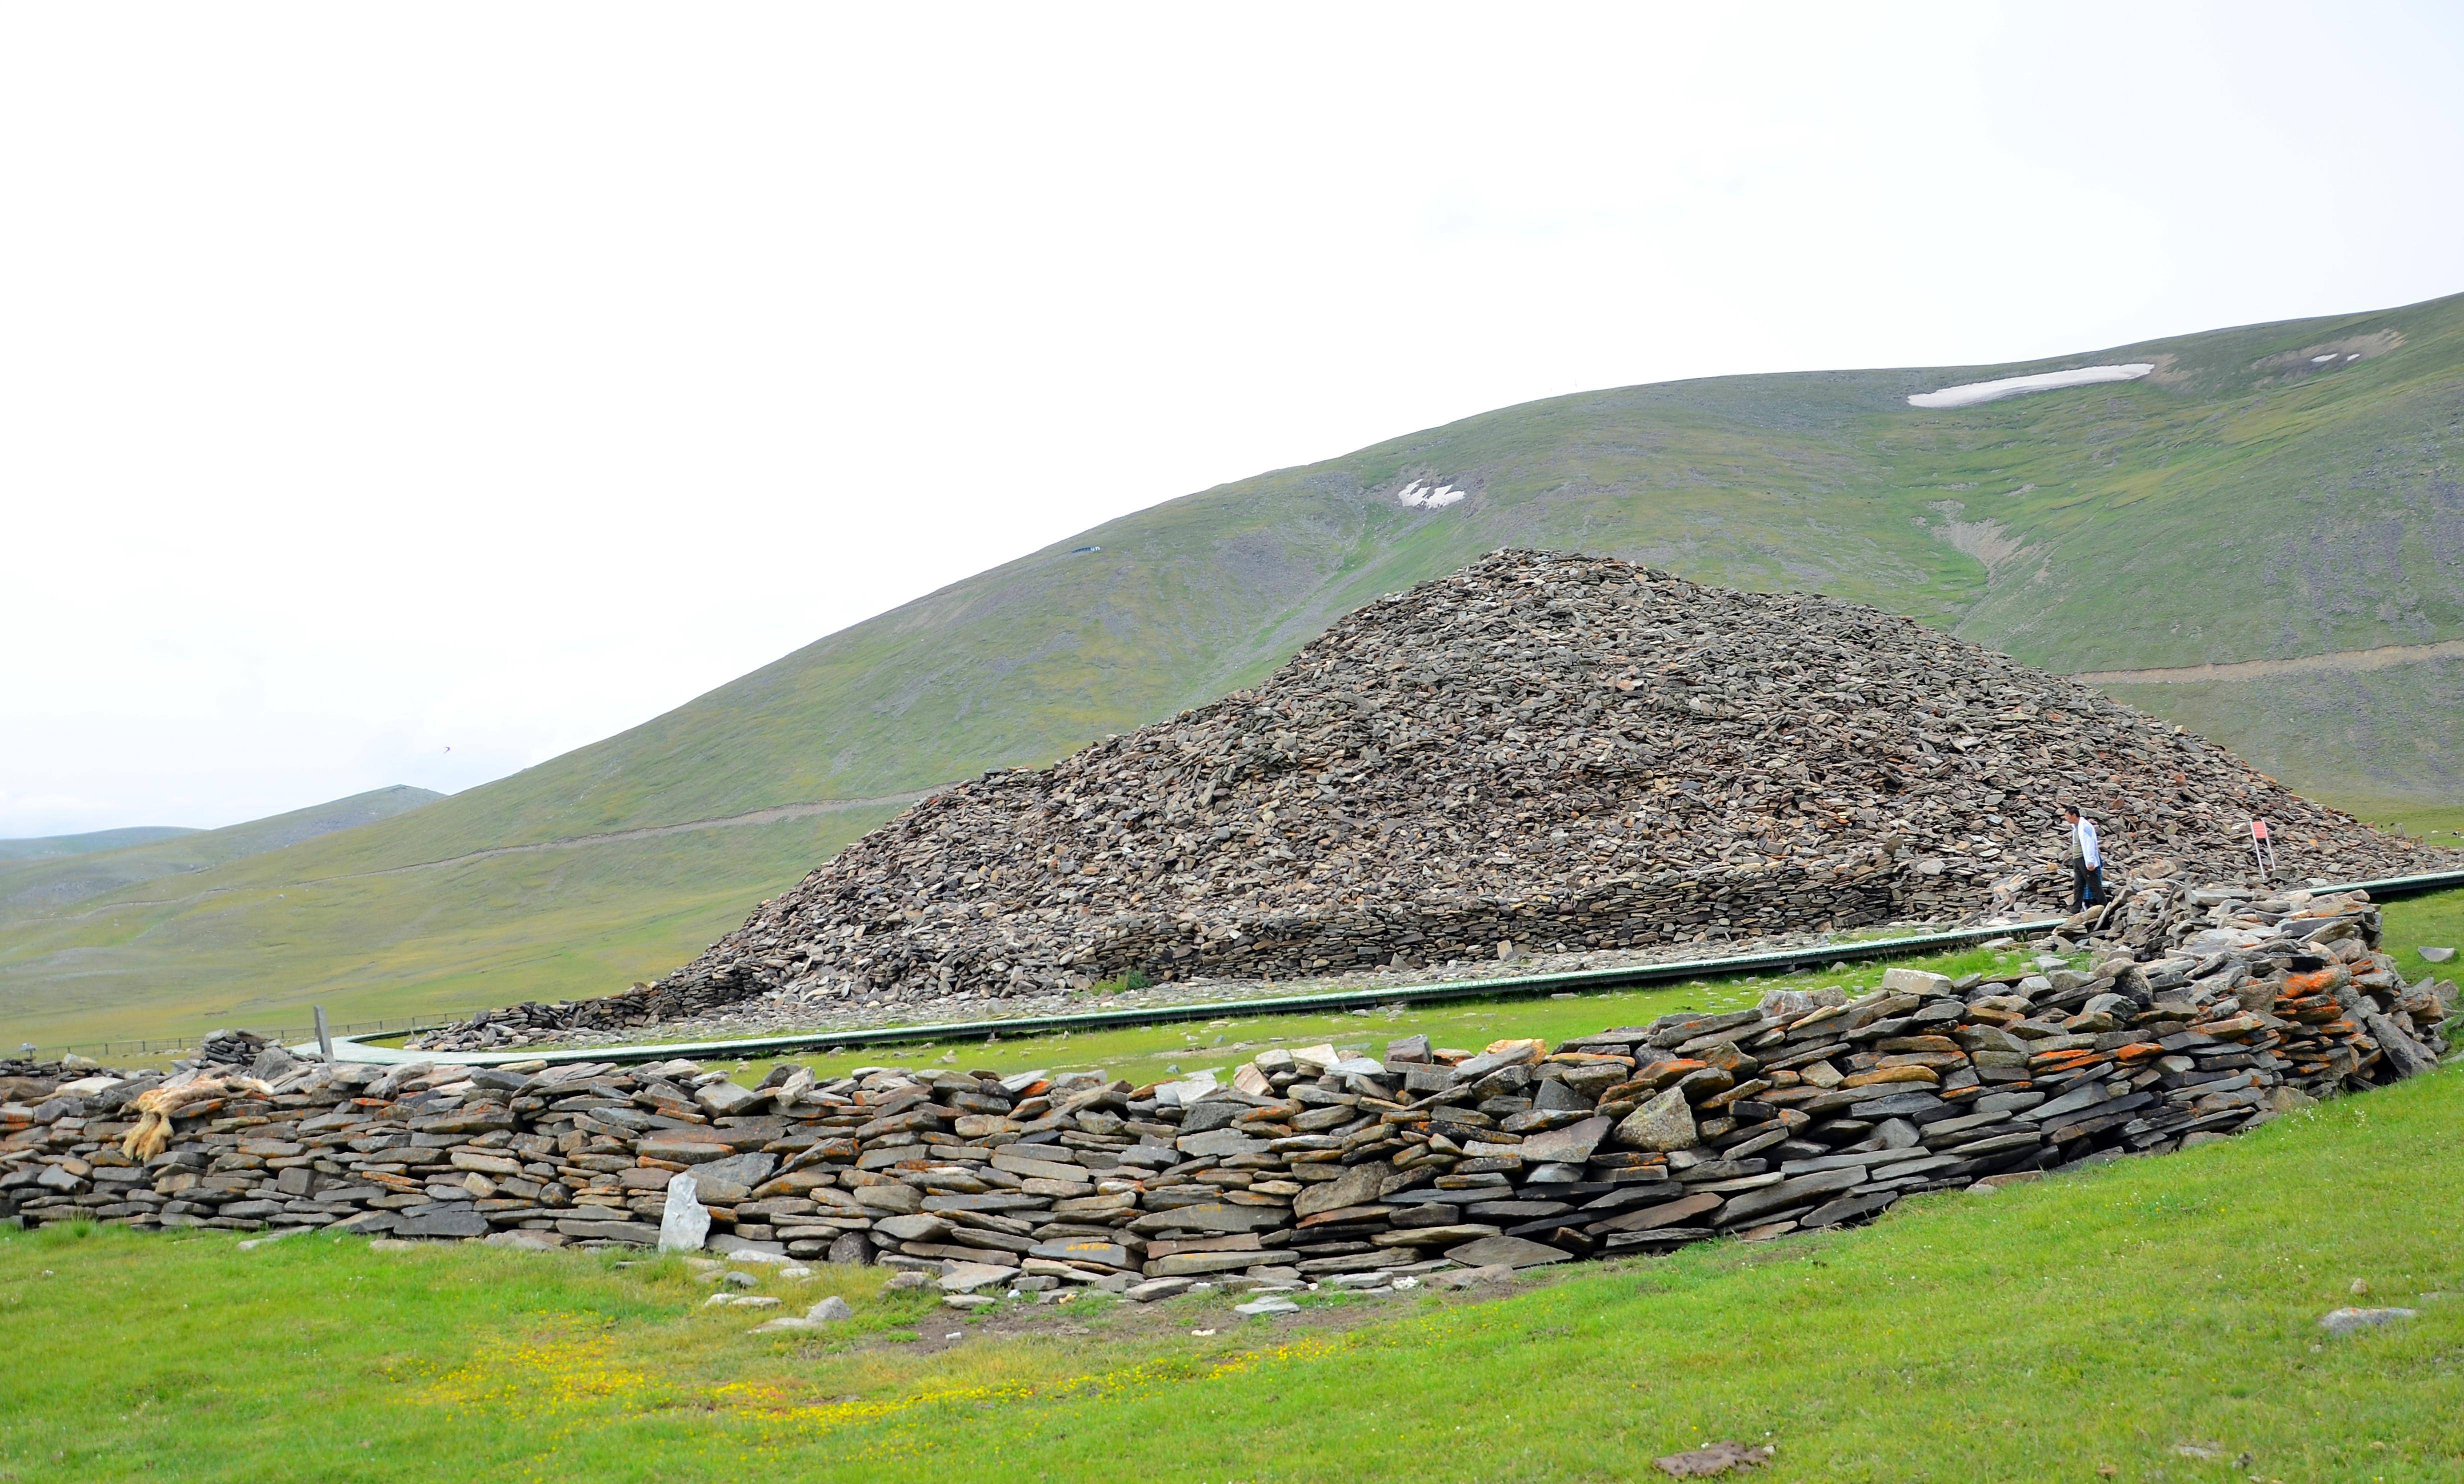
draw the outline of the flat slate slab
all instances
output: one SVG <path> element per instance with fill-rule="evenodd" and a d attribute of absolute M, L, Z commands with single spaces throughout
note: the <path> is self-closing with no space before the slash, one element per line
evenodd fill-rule
<path fill-rule="evenodd" d="M 1266 1152 L 1266 1141 L 1253 1139 L 1232 1128 L 1226 1127 L 1178 1137 L 1175 1141 L 1176 1147 L 1183 1156 L 1220 1158 Z"/>
<path fill-rule="evenodd" d="M 566 1218 L 557 1221 L 557 1231 L 570 1239 L 609 1241 L 654 1248 L 659 1238 L 659 1227 L 637 1221 Z"/>
<path fill-rule="evenodd" d="M 1153 1276 L 1198 1276 L 1217 1273 L 1240 1271 L 1268 1262 L 1266 1254 L 1257 1251 L 1177 1252 L 1145 1264 L 1145 1270 Z"/>
<path fill-rule="evenodd" d="M 432 1210 L 416 1215 L 405 1215 L 398 1220 L 394 1229 L 395 1234 L 402 1237 L 466 1238 L 486 1235 L 491 1229 L 486 1217 L 473 1208 Z"/>
<path fill-rule="evenodd" d="M 950 1294 L 971 1293 L 979 1288 L 1006 1282 L 1021 1272 L 1017 1267 L 966 1261 L 945 1261 L 937 1281 L 938 1287 Z"/>
<path fill-rule="evenodd" d="M 1148 1213 L 1132 1224 L 1132 1230 L 1146 1232 L 1177 1229 L 1226 1232 L 1263 1231 L 1287 1226 L 1291 1220 L 1289 1207 L 1208 1203 L 1182 1207 Z"/>
<path fill-rule="evenodd" d="M 1560 1128 L 1528 1136 L 1520 1146 L 1521 1157 L 1528 1162 L 1579 1163 L 1588 1160 L 1614 1125 L 1613 1119 L 1595 1116 Z"/>
<path fill-rule="evenodd" d="M 1569 1261 L 1573 1256 L 1564 1251 L 1522 1238 L 1499 1235 L 1479 1239 L 1449 1250 L 1444 1254 L 1447 1259 L 1468 1268 L 1502 1266 L 1518 1269 Z"/>

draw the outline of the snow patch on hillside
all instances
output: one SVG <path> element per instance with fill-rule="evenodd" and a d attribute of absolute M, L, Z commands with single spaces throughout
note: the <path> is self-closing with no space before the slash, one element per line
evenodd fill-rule
<path fill-rule="evenodd" d="M 1465 498 L 1466 492 L 1443 484 L 1427 484 L 1416 479 L 1397 494 L 1398 502 L 1406 507 L 1427 509 L 1441 509 Z"/>
<path fill-rule="evenodd" d="M 1936 409 L 1967 407 L 2034 392 L 2078 386 L 2132 380 L 2148 375 L 2154 368 L 2153 364 L 2138 363 L 2124 365 L 2091 366 L 1957 386 L 1907 396 L 1909 406 Z"/>

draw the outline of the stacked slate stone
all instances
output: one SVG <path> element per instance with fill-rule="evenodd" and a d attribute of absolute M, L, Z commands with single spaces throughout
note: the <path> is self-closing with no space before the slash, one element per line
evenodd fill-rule
<path fill-rule="evenodd" d="M 1047 769 L 998 772 L 944 791 L 855 843 L 663 982 L 603 999 L 499 1009 L 430 1046 L 482 1048 L 562 1028 L 619 1029 L 694 1015 L 775 989 L 899 997 L 1039 994 L 1136 972 L 1154 980 L 1294 975 L 1494 956 L 1502 941 L 1545 952 L 1623 948 L 1985 912 L 2066 896 L 2058 804 L 2076 800 L 2099 821 L 2114 874 L 2169 859 L 2203 880 L 2249 871 L 2249 823 L 2269 821 L 2285 876 L 2352 881 L 2419 870 L 2441 857 L 2292 794 L 2212 744 L 2074 683 L 1873 609 L 1813 596 L 1728 591 L 1606 559 L 1509 550 L 1349 615 L 1258 687 L 1089 747 Z"/>
<path fill-rule="evenodd" d="M 2409 1076 L 2444 1055 L 2454 985 L 2406 981 L 2379 944 L 2379 914 L 2362 893 L 2261 895 L 2145 878 L 2046 941 L 2033 970 L 1960 980 L 1893 968 L 1874 995 L 1777 989 L 1751 1010 L 1679 1014 L 1567 1042 L 1500 1041 L 1474 1054 L 1405 1038 L 1375 1054 L 1331 1045 L 1263 1052 L 1221 1085 L 1207 1075 L 1141 1088 L 1089 1073 L 1057 1076 L 872 1069 L 829 1081 L 785 1065 L 754 1089 L 686 1063 L 505 1067 L 303 1065 L 270 1048 L 245 1072 L 198 1063 L 165 1078 L 0 1063 L 0 1210 L 36 1223 L 84 1216 L 145 1227 L 297 1228 L 546 1244 L 653 1243 L 681 1229 L 720 1249 L 911 1267 L 967 1305 L 998 1288 L 1056 1293 L 1089 1284 L 1150 1299 L 1205 1281 L 1271 1290 L 1315 1283 L 1381 1290 L 1448 1268 L 1523 1267 L 1597 1254 L 1653 1252 L 1721 1234 L 1758 1239 L 1869 1219 L 1904 1196 L 2216 1139 L 2320 1096 Z"/>
<path fill-rule="evenodd" d="M 275 1042 L 269 1037 L 242 1030 L 216 1030 L 202 1037 L 194 1060 L 205 1065 L 233 1068 L 250 1068 Z"/>

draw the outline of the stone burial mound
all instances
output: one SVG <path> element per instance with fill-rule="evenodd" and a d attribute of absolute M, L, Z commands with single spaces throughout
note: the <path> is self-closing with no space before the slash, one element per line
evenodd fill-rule
<path fill-rule="evenodd" d="M 1614 560 L 1508 550 L 1349 615 L 1254 689 L 1092 745 L 1045 769 L 995 772 L 942 792 L 852 844 L 693 962 L 658 984 L 576 1007 L 519 1006 L 486 1017 L 505 1030 L 626 1026 L 686 1016 L 782 986 L 896 998 L 1030 994 L 1138 972 L 1150 979 L 1283 976 L 1496 955 L 1502 941 L 1545 951 L 1637 946 L 1982 912 L 2066 895 L 2058 805 L 2075 800 L 2099 822 L 2113 873 L 2165 859 L 2200 880 L 2243 875 L 2250 821 L 2270 822 L 2283 876 L 2355 881 L 2413 867 L 2420 850 L 2293 794 L 2211 743 L 2073 683 L 1874 609 L 1811 596 L 1713 588 Z"/>
<path fill-rule="evenodd" d="M 737 1257 L 871 1262 L 906 1268 L 961 1308 L 1097 1287 L 1146 1301 L 1208 1282 L 1252 1291 L 1244 1313 L 1277 1312 L 1304 1285 L 1391 1294 L 1496 1269 L 1665 1250 L 1716 1236 L 1762 1239 L 1866 1220 L 1914 1193 L 2012 1182 L 2085 1160 L 2174 1150 L 2234 1132 L 2316 1097 L 2413 1075 L 2443 1056 L 2455 986 L 2405 980 L 2379 943 L 2379 914 L 2360 894 L 2255 896 L 2146 880 L 2024 967 L 1963 979 L 1895 967 L 1875 994 L 1784 989 L 1733 1013 L 1683 1013 L 1559 1044 L 1507 1039 L 1475 1052 L 1403 1041 L 1270 1049 L 1232 1072 L 1138 1087 L 1102 1074 L 865 1068 L 832 1080 L 782 1064 L 755 1088 L 693 1065 L 306 1066 L 271 1047 L 245 1068 L 199 1059 L 165 1077 L 0 1062 L 0 1212 L 40 1225 L 81 1217 L 148 1229 L 308 1229 L 515 1244 L 704 1246 Z"/>

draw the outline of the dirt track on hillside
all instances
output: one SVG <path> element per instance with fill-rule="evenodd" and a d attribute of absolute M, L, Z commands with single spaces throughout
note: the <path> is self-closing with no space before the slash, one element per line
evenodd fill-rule
<path fill-rule="evenodd" d="M 2464 639 L 2452 639 L 2420 644 L 2395 645 L 2275 659 L 2264 659 L 2167 668 L 2076 673 L 2069 678 L 2087 684 L 2160 684 L 2244 680 L 2292 675 L 2375 670 L 2437 658 L 2464 658 Z"/>

